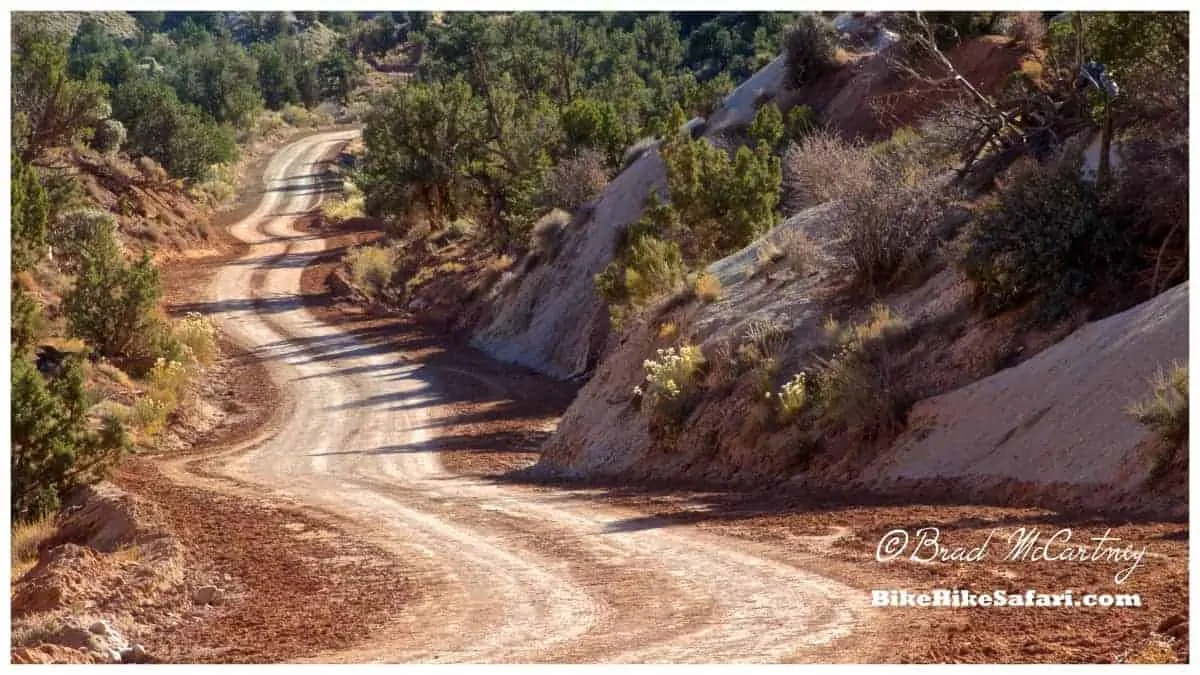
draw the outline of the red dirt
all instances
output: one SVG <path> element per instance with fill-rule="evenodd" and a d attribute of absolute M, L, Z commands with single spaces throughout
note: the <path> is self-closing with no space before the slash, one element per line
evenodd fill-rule
<path fill-rule="evenodd" d="M 260 361 L 231 343 L 222 341 L 222 356 L 206 375 L 205 388 L 214 394 L 211 402 L 224 409 L 228 416 L 219 427 L 192 440 L 195 446 L 168 456 L 131 458 L 114 471 L 113 482 L 153 504 L 185 548 L 189 574 L 224 575 L 237 596 L 225 607 L 183 627 L 145 640 L 145 647 L 158 659 L 173 662 L 264 662 L 287 661 L 328 650 L 349 647 L 366 636 L 364 631 L 382 625 L 413 597 L 417 589 L 403 577 L 403 568 L 386 553 L 358 543 L 339 531 L 337 523 L 307 511 L 278 508 L 253 500 L 175 483 L 160 470 L 159 461 L 190 457 L 202 458 L 255 437 L 279 405 L 278 392 Z M 245 247 L 219 229 L 220 252 L 197 260 L 167 262 L 162 269 L 165 306 L 172 315 L 199 308 L 193 300 L 202 294 L 220 265 L 242 253 Z M 241 208 L 222 217 L 230 223 L 245 215 Z"/>
<path fill-rule="evenodd" d="M 1187 523 L 1115 520 L 1088 514 L 961 504 L 895 504 L 871 497 L 848 495 L 828 504 L 779 487 L 769 492 L 690 492 L 674 487 L 662 490 L 626 485 L 586 490 L 579 498 L 598 499 L 645 514 L 635 520 L 647 529 L 691 523 L 723 535 L 822 552 L 829 564 L 821 572 L 863 589 L 902 589 L 967 588 L 977 592 L 1038 590 L 1050 593 L 1141 593 L 1144 607 L 1129 609 L 882 609 L 880 626 L 852 659 L 881 662 L 1110 662 L 1123 660 L 1144 649 L 1162 622 L 1187 610 Z M 344 247 L 374 238 L 362 230 L 335 236 L 332 252 L 305 270 L 301 284 L 315 316 L 342 326 L 375 343 L 390 343 L 409 359 L 429 365 L 443 374 L 447 402 L 430 411 L 447 430 L 440 449 L 444 463 L 452 471 L 507 480 L 505 473 L 536 460 L 538 446 L 572 398 L 572 389 L 561 383 L 496 364 L 468 348 L 451 344 L 408 316 L 370 316 L 362 308 L 334 297 L 326 283 Z M 952 546 L 979 546 L 991 529 L 1039 528 L 1046 536 L 1071 527 L 1076 541 L 1109 532 L 1125 542 L 1148 547 L 1149 556 L 1125 584 L 1115 585 L 1111 565 L 1052 562 L 1001 562 L 1007 549 L 997 536 L 984 562 L 932 564 L 874 561 L 875 548 L 884 534 L 899 527 L 913 533 L 923 525 L 941 528 L 941 541 Z M 1176 659 L 1188 660 L 1186 639 L 1173 642 Z M 843 661 L 847 655 L 831 649 L 820 656 L 831 661 Z M 813 538 L 844 531 L 848 534 L 832 543 Z M 893 637 L 904 634 L 903 650 Z"/>
<path fill-rule="evenodd" d="M 787 93 L 782 97 L 781 106 L 808 105 L 825 121 L 849 136 L 857 136 L 871 143 L 889 138 L 896 129 L 917 124 L 940 105 L 963 94 L 964 89 L 946 78 L 940 68 L 931 64 L 923 70 L 942 80 L 935 83 L 920 83 L 889 75 L 883 61 L 872 57 L 849 61 L 837 70 L 798 91 Z M 985 94 L 994 95 L 1003 87 L 1009 74 L 1018 69 L 1028 52 L 1010 44 L 1007 38 L 996 36 L 985 36 L 965 41 L 946 53 L 947 57 L 971 84 Z M 831 105 L 855 78 L 862 76 L 869 78 L 876 72 L 874 79 L 861 81 L 861 88 L 854 87 L 854 97 L 844 100 L 846 108 L 832 109 Z"/>

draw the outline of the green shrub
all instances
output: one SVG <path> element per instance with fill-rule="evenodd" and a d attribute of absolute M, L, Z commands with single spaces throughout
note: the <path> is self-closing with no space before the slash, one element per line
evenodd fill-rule
<path fill-rule="evenodd" d="M 11 263 L 13 272 L 19 272 L 30 268 L 44 256 L 46 245 L 46 227 L 50 209 L 50 203 L 46 193 L 38 179 L 37 173 L 33 166 L 22 163 L 14 152 L 11 156 L 11 214 L 12 236 Z"/>
<path fill-rule="evenodd" d="M 800 16 L 796 24 L 787 35 L 785 50 L 785 62 L 787 70 L 787 84 L 792 88 L 798 88 L 812 81 L 831 68 L 835 64 L 836 33 L 830 23 L 816 13 L 805 13 Z"/>
<path fill-rule="evenodd" d="M 51 514 L 57 509 L 61 495 L 76 485 L 97 479 L 128 444 L 124 428 L 115 418 L 108 418 L 98 432 L 90 432 L 82 366 L 78 357 L 68 357 L 61 372 L 47 382 L 27 357 L 14 351 L 11 361 L 12 395 L 11 420 L 11 521 L 26 522 Z"/>
<path fill-rule="evenodd" d="M 783 139 L 785 134 L 784 119 L 777 105 L 772 101 L 759 107 L 748 130 L 748 134 L 758 145 L 773 151 Z"/>
<path fill-rule="evenodd" d="M 743 248 L 774 225 L 780 193 L 780 161 L 764 146 L 753 151 L 746 147 L 740 147 L 731 159 L 729 153 L 705 140 L 683 137 L 674 139 L 661 150 L 667 167 L 669 203 L 665 208 L 674 212 L 668 215 L 651 212 L 651 216 L 670 226 L 659 226 L 660 231 L 680 241 L 690 261 L 709 262 Z M 765 115 L 761 131 L 769 137 L 774 133 L 766 129 L 769 125 Z"/>
<path fill-rule="evenodd" d="M 160 296 L 159 276 L 147 253 L 133 265 L 126 262 L 112 227 L 96 227 L 80 254 L 79 271 L 74 286 L 64 299 L 63 306 L 71 334 L 85 340 L 105 356 L 133 356 L 139 344 L 139 338 L 143 338 L 153 330 L 158 320 L 153 314 Z"/>
<path fill-rule="evenodd" d="M 91 139 L 91 147 L 101 153 L 107 155 L 117 153 L 126 141 L 126 131 L 124 125 L 113 119 L 106 119 L 97 126 Z"/>
<path fill-rule="evenodd" d="M 785 118 L 783 143 L 797 143 L 817 131 L 820 127 L 819 120 L 814 110 L 806 105 L 797 105 L 790 109 Z"/>
<path fill-rule="evenodd" d="M 675 291 L 684 283 L 687 271 L 679 246 L 675 242 L 661 239 L 650 232 L 654 230 L 644 224 L 632 226 L 628 243 L 600 274 L 596 274 L 595 281 L 598 294 L 608 303 L 614 326 L 619 324 L 629 308 L 640 309 L 648 305 L 652 300 Z"/>
<path fill-rule="evenodd" d="M 1081 179 L 1077 163 L 1062 160 L 1034 169 L 1007 187 L 969 235 L 962 267 L 973 284 L 976 297 L 990 312 L 999 312 L 1031 301 L 1035 319 L 1046 323 L 1060 318 L 1101 281 L 1117 277 L 1135 250 L 1120 219 L 1110 215 L 1096 186 Z"/>
<path fill-rule="evenodd" d="M 373 299 L 378 299 L 388 286 L 395 270 L 395 252 L 390 248 L 379 246 L 363 246 L 352 250 L 347 254 L 345 261 L 349 268 L 353 282 Z"/>

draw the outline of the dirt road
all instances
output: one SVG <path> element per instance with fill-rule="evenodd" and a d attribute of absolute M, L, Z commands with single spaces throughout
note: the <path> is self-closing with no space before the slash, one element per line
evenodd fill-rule
<path fill-rule="evenodd" d="M 439 398 L 437 375 L 387 349 L 361 341 L 311 317 L 299 294 L 302 268 L 326 247 L 323 238 L 294 229 L 295 217 L 316 207 L 323 196 L 314 167 L 322 154 L 353 136 L 351 131 L 310 137 L 285 148 L 271 161 L 261 205 L 231 233 L 251 245 L 248 253 L 219 270 L 208 293 L 221 329 L 263 359 L 284 394 L 283 406 L 257 442 L 207 461 L 202 475 L 186 471 L 182 462 L 167 472 L 175 479 L 330 513 L 356 536 L 406 561 L 424 592 L 390 627 L 351 651 L 321 654 L 312 661 L 423 662 L 768 662 L 797 659 L 846 635 L 864 620 L 865 594 L 813 572 L 804 554 L 789 553 L 786 560 L 770 548 L 685 527 L 660 530 L 622 528 L 630 513 L 547 491 L 509 486 L 448 473 L 427 443 L 437 435 L 423 408 Z"/>

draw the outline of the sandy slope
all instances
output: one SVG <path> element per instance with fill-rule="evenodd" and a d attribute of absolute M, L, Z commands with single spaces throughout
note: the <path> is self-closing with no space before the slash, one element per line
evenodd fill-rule
<path fill-rule="evenodd" d="M 849 634 L 864 618 L 866 595 L 809 570 L 819 559 L 790 552 L 785 561 L 759 543 L 724 538 L 689 527 L 652 530 L 622 528 L 625 511 L 543 491 L 494 484 L 449 474 L 425 443 L 437 435 L 422 407 L 438 397 L 438 384 L 428 370 L 313 319 L 299 297 L 301 269 L 326 246 L 319 236 L 299 233 L 292 225 L 295 215 L 315 207 L 320 198 L 312 168 L 322 153 L 352 135 L 344 132 L 308 138 L 282 150 L 267 170 L 268 188 L 258 209 L 231 232 L 251 245 L 249 253 L 220 270 L 209 291 L 220 327 L 267 362 L 287 401 L 264 440 L 214 461 L 206 468 L 237 482 L 239 491 L 267 500 L 297 504 L 333 515 L 351 532 L 408 560 L 426 594 L 387 630 L 353 651 L 320 655 L 316 661 L 526 662 L 531 661 L 694 662 L 803 660 L 805 651 Z M 219 482 L 184 472 L 181 465 L 171 472 L 173 479 L 215 485 Z"/>

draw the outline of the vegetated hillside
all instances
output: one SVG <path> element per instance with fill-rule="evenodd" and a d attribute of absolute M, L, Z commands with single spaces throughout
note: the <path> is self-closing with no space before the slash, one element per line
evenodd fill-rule
<path fill-rule="evenodd" d="M 85 19 L 91 19 L 97 22 L 107 34 L 120 39 L 132 39 L 137 36 L 138 28 L 137 21 L 131 13 L 122 11 L 47 11 L 43 12 L 13 12 L 14 23 L 28 22 L 38 24 L 56 35 L 70 39 L 76 32 Z"/>
<path fill-rule="evenodd" d="M 559 219 L 544 247 L 539 242 L 488 290 L 473 342 L 488 352 L 559 377 L 591 376 L 544 450 L 536 475 L 749 483 L 801 474 L 829 489 L 849 483 L 880 490 L 893 481 L 883 467 L 897 438 L 921 437 L 917 420 L 953 400 L 951 393 L 1000 371 L 1067 399 L 1103 382 L 1108 370 L 1090 367 L 1091 381 L 1051 387 L 1044 364 L 1081 360 L 1070 345 L 1102 336 L 1142 355 L 1102 403 L 1060 407 L 1032 437 L 1052 441 L 1054 420 L 1097 414 L 1115 425 L 1109 445 L 1092 449 L 1114 462 L 1102 475 L 1047 472 L 1031 489 L 998 490 L 1029 478 L 1017 466 L 1075 465 L 1084 449 L 1064 440 L 1060 455 L 1035 444 L 1006 446 L 1014 453 L 970 485 L 990 486 L 992 497 L 1034 501 L 1079 495 L 1051 482 L 1086 484 L 1090 506 L 1146 485 L 1178 460 L 1147 452 L 1149 434 L 1128 410 L 1148 395 L 1155 369 L 1183 356 L 1179 342 L 1157 338 L 1179 329 L 1178 314 L 1155 333 L 1136 322 L 1156 305 L 1127 310 L 1185 279 L 1186 99 L 1149 79 L 1151 60 L 1182 68 L 1179 14 L 1134 21 L 1115 15 L 1083 15 L 1090 31 L 1080 48 L 1123 72 L 1128 93 L 1112 105 L 1115 130 L 1107 173 L 1097 179 L 1105 118 L 1098 88 L 1081 87 L 1062 57 L 1077 46 L 1074 18 L 1061 18 L 1048 28 L 1028 13 L 1011 18 L 1008 35 L 949 38 L 928 21 L 875 15 L 853 19 L 823 66 L 806 71 L 810 40 L 825 28 L 811 25 L 786 53 L 739 86 L 694 130 L 709 143 L 730 149 L 783 139 L 782 214 L 795 214 L 748 247 L 692 273 L 703 210 L 686 173 L 698 165 L 692 140 L 668 136 L 666 146 L 644 145 L 597 197 Z M 1028 422 L 1020 410 L 999 396 L 990 410 L 1001 435 Z M 973 462 L 950 461 L 953 448 L 941 443 L 921 456 L 936 465 L 944 451 L 947 478 L 969 475 Z M 799 107 L 835 134 L 790 127 Z M 777 106 L 788 124 L 773 137 L 765 110 Z M 741 216 L 717 204 L 717 220 L 732 228 Z M 1064 338 L 1064 346 L 1027 366 L 1018 366 Z M 654 193 L 674 202 L 665 215 L 653 202 Z M 1086 324 L 1125 309 L 1124 320 Z M 1164 415 L 1180 417 L 1178 396 Z M 1176 312 L 1185 286 L 1172 290 Z"/>
<path fill-rule="evenodd" d="M 367 119 L 361 165 L 350 173 L 356 185 L 343 205 L 331 204 L 330 222 L 361 213 L 381 219 L 391 238 L 348 256 L 346 280 L 374 304 L 405 310 L 466 333 L 486 352 L 560 378 L 589 379 L 544 449 L 536 474 L 756 484 L 804 474 L 830 487 L 843 486 L 890 450 L 922 403 L 1024 363 L 1088 323 L 1137 306 L 1187 279 L 1186 17 L 1180 14 L 1026 13 L 880 13 L 788 16 L 789 29 L 758 18 L 754 44 L 782 46 L 777 59 L 758 52 L 740 85 L 691 57 L 704 32 L 670 16 L 449 15 L 414 38 L 423 46 L 415 80 L 376 103 Z M 1158 394 L 1158 412 L 1126 416 L 1159 430 L 1186 416 L 1179 394 Z M 1177 354 L 1167 347 L 1152 356 L 1167 367 Z M 1133 458 L 1134 446 L 1112 450 Z"/>
<path fill-rule="evenodd" d="M 607 330 L 606 308 L 590 280 L 612 260 L 619 235 L 640 218 L 651 194 L 665 187 L 666 170 L 654 146 L 647 146 L 644 154 L 606 186 L 603 192 L 559 235 L 563 240 L 550 268 L 533 268 L 519 283 L 509 282 L 516 290 L 492 301 L 497 312 L 474 332 L 473 344 L 501 359 L 513 361 L 557 377 L 577 376 L 597 361 Z M 820 122 L 850 137 L 876 141 L 891 135 L 891 131 L 921 120 L 955 92 L 919 93 L 904 88 L 901 78 L 889 75 L 890 62 L 871 51 L 854 54 L 842 53 L 842 60 L 817 80 L 796 91 L 785 87 L 786 63 L 781 55 L 736 88 L 708 115 L 701 137 L 719 142 L 727 132 L 748 128 L 759 107 L 774 102 L 786 111 L 802 105 L 810 107 Z M 996 91 L 1028 54 L 1002 37 L 986 37 L 965 41 L 946 54 L 962 74 L 986 92 Z"/>
<path fill-rule="evenodd" d="M 1036 149 L 1044 164 L 1025 159 L 1006 170 L 1005 150 L 980 157 L 972 169 L 1012 187 L 981 193 L 975 188 L 993 179 L 963 174 L 962 182 L 930 165 L 931 145 L 945 141 L 947 124 L 963 124 L 961 113 L 937 103 L 963 104 L 944 88 L 917 103 L 905 86 L 942 85 L 935 69 L 927 81 L 898 78 L 879 54 L 853 61 L 855 75 L 829 74 L 779 97 L 816 103 L 825 121 L 846 136 L 879 137 L 887 119 L 869 121 L 843 104 L 849 92 L 861 101 L 879 95 L 910 99 L 891 108 L 898 120 L 923 122 L 918 130 L 873 147 L 873 154 L 820 134 L 800 142 L 785 161 L 785 191 L 803 209 L 751 246 L 707 268 L 712 277 L 653 305 L 621 332 L 543 450 L 535 475 L 755 483 L 799 474 L 811 488 L 897 491 L 907 487 L 928 495 L 1125 508 L 1153 508 L 1183 514 L 1178 433 L 1164 440 L 1160 420 L 1186 417 L 1186 395 L 1150 380 L 1186 355 L 1186 283 L 1110 319 L 1084 324 L 1153 296 L 1183 278 L 1186 167 L 1177 154 L 1186 112 L 1128 103 L 1110 166 L 1123 167 L 1105 187 L 1121 197 L 1093 193 L 1097 161 L 1082 152 L 1101 141 L 1079 120 L 1049 120 L 1076 135 L 1052 152 Z M 953 67 L 994 103 L 1015 95 L 1013 82 L 1041 77 L 1042 61 L 1000 38 L 984 37 L 946 51 Z M 1120 501 L 1150 485 L 1161 493 L 1165 474 L 1171 487 L 1166 499 Z M 1145 203 L 1128 204 L 1153 181 L 1169 176 Z M 1058 95 L 1041 79 L 1031 87 L 1038 97 Z M 1130 412 L 1146 398 L 1158 416 Z M 861 174 L 874 172 L 877 177 L 855 188 Z M 532 314 L 528 325 L 556 318 Z M 1027 130 L 1026 148 L 1039 148 Z M 930 63 L 927 54 L 908 63 Z"/>
<path fill-rule="evenodd" d="M 354 15 L 270 13 L 15 13 L 12 38 L 12 202 L 13 394 L 13 522 L 39 522 L 54 515 L 60 497 L 75 485 L 97 481 L 127 450 L 170 442 L 217 355 L 215 329 L 201 316 L 167 318 L 162 309 L 162 265 L 176 258 L 199 258 L 228 250 L 228 243 L 211 229 L 210 217 L 233 205 L 236 189 L 255 158 L 287 137 L 345 119 L 363 84 L 363 54 L 387 55 L 401 47 L 408 27 L 388 14 L 365 19 Z"/>

